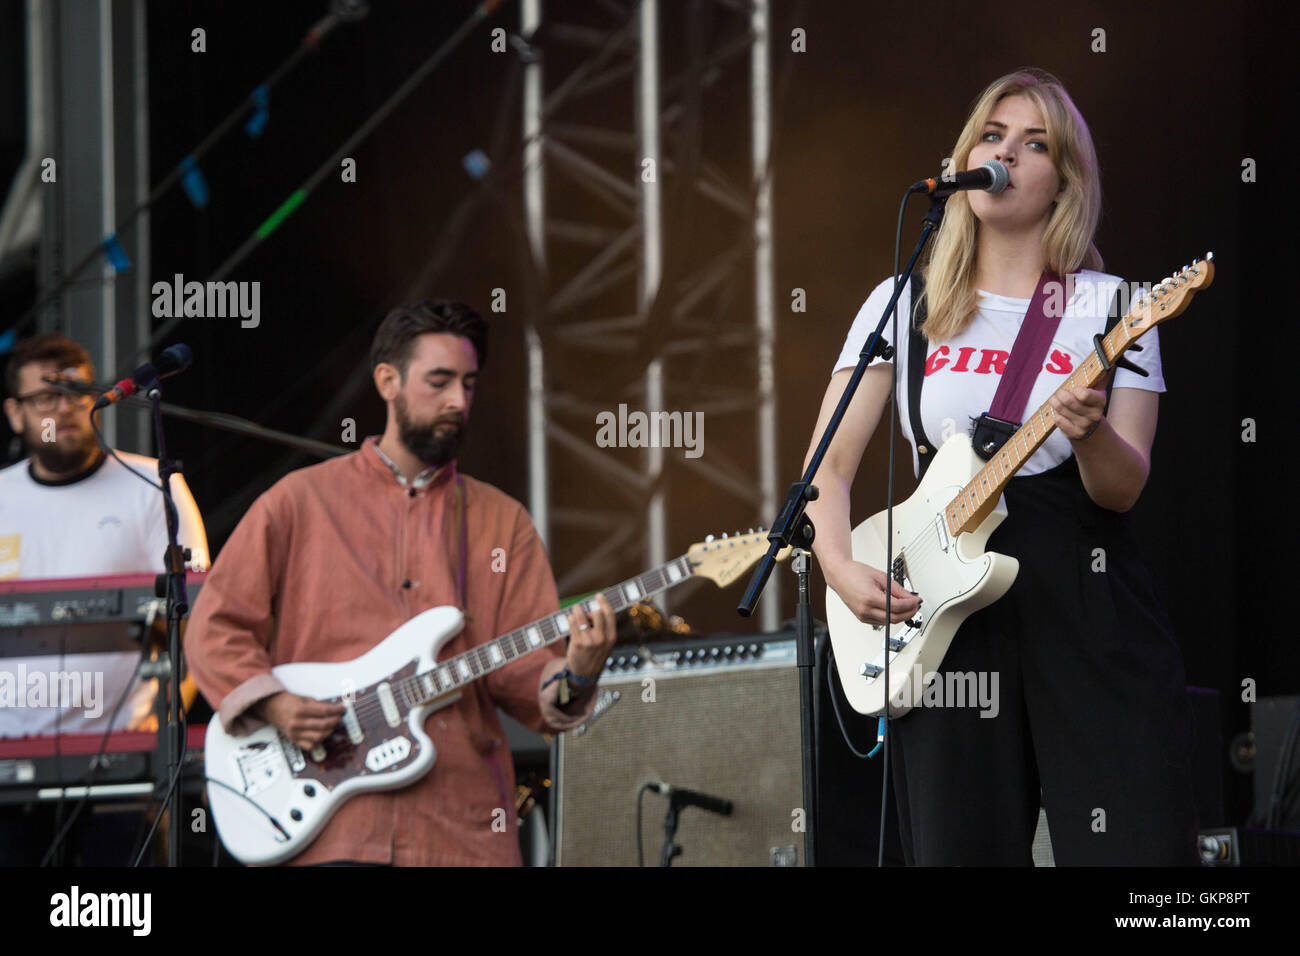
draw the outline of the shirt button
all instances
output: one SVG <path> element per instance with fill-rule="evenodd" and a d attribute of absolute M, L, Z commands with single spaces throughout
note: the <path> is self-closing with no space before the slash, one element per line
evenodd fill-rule
<path fill-rule="evenodd" d="M 402 588 L 406 589 L 410 589 L 413 585 L 411 580 L 407 579 L 402 582 Z"/>
<path fill-rule="evenodd" d="M 413 498 L 417 496 L 418 492 L 416 488 L 410 488 L 408 491 L 408 495 Z"/>
<path fill-rule="evenodd" d="M 917 450 L 921 454 L 927 454 L 928 450 L 927 446 L 923 445 L 919 445 Z"/>

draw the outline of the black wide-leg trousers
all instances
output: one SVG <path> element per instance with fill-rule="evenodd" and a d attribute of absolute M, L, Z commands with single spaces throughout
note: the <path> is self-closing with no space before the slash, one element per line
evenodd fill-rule
<path fill-rule="evenodd" d="M 1196 822 L 1190 770 L 1191 721 L 1181 654 L 1124 515 L 1098 508 L 1085 493 L 1074 457 L 1046 473 L 1011 480 L 1005 492 L 1008 516 L 990 538 L 987 548 L 1019 559 L 1018 578 L 1005 596 L 967 619 L 957 633 L 939 672 L 983 673 L 986 681 L 997 675 L 995 707 L 918 707 L 891 723 L 889 747 L 905 860 L 914 865 L 1032 865 L 1031 846 L 1042 799 L 1057 865 L 1196 865 Z"/>

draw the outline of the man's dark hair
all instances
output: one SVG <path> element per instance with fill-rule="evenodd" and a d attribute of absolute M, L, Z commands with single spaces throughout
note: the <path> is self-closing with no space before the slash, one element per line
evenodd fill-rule
<path fill-rule="evenodd" d="M 78 343 L 56 333 L 41 333 L 22 340 L 16 345 L 6 366 L 6 386 L 11 397 L 18 397 L 21 368 L 34 362 L 55 361 L 62 368 L 89 366 L 93 379 L 94 367 L 87 351 Z"/>
<path fill-rule="evenodd" d="M 427 300 L 415 305 L 399 307 L 386 316 L 376 333 L 371 350 L 372 370 L 383 362 L 398 368 L 403 382 L 405 381 L 416 338 L 427 333 L 451 334 L 468 339 L 474 347 L 480 369 L 486 364 L 488 325 L 480 315 L 465 304 L 443 300 Z"/>

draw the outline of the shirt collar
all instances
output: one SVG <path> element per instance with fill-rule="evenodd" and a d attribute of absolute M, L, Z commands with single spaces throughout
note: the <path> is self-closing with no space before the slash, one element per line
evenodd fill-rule
<path fill-rule="evenodd" d="M 437 476 L 444 474 L 448 479 L 455 475 L 455 459 L 440 467 L 430 467 L 418 474 L 413 480 L 408 480 L 399 467 L 380 449 L 378 436 L 369 436 L 365 442 L 365 446 L 373 449 L 378 458 L 394 475 L 400 486 L 421 489 L 432 483 Z"/>
<path fill-rule="evenodd" d="M 33 482 L 43 486 L 52 487 L 66 486 L 80 482 L 89 478 L 98 472 L 108 459 L 108 455 L 100 449 L 96 449 L 97 456 L 93 463 L 74 475 L 57 479 L 47 479 L 39 477 L 36 473 L 34 457 L 28 460 L 28 473 Z"/>

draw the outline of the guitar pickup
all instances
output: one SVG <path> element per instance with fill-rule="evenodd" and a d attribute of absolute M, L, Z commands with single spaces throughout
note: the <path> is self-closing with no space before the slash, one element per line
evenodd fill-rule
<path fill-rule="evenodd" d="M 390 727 L 397 727 L 401 721 L 400 713 L 391 686 L 388 682 L 382 682 L 377 686 L 376 691 L 386 721 Z M 361 741 L 353 741 L 358 743 Z"/>
<path fill-rule="evenodd" d="M 944 518 L 942 514 L 935 515 L 935 528 L 939 546 L 942 551 L 946 553 L 949 549 L 950 543 L 949 535 L 945 526 Z"/>
<path fill-rule="evenodd" d="M 343 723 L 349 738 L 354 745 L 361 744 L 365 737 L 352 703 L 348 702 L 345 705 L 345 711 L 343 717 Z"/>

